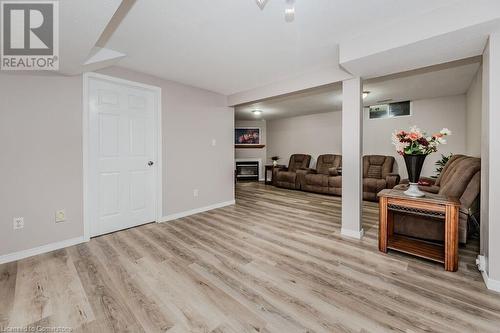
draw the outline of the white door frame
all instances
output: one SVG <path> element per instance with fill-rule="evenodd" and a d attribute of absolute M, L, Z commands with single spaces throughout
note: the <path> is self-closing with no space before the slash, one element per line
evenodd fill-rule
<path fill-rule="evenodd" d="M 89 174 L 89 146 L 90 142 L 89 131 L 89 87 L 90 79 L 96 79 L 129 86 L 129 87 L 145 89 L 154 93 L 155 97 L 154 117 L 155 121 L 155 149 L 156 155 L 155 182 L 156 186 L 155 193 L 155 204 L 154 202 L 156 222 L 160 221 L 163 215 L 162 210 L 163 201 L 162 200 L 162 176 L 163 172 L 162 161 L 162 127 L 161 116 L 162 112 L 161 89 L 160 87 L 149 85 L 92 72 L 88 72 L 83 74 L 83 170 L 83 209 L 84 231 L 84 237 L 85 241 L 90 241 L 90 210 L 94 208 L 89 206 L 89 199 L 91 195 L 97 195 L 94 193 L 90 193 Z"/>

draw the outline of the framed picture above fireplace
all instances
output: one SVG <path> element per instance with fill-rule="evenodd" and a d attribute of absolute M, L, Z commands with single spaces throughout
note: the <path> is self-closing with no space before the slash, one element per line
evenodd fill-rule
<path fill-rule="evenodd" d="M 261 142 L 261 129 L 257 127 L 240 127 L 235 129 L 235 148 L 261 148 L 265 146 Z"/>

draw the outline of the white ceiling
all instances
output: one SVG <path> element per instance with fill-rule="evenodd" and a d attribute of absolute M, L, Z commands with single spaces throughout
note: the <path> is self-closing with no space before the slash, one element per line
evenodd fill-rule
<path fill-rule="evenodd" d="M 76 74 L 81 73 L 82 67 L 88 58 L 94 45 L 120 5 L 123 0 L 87 0 L 83 1 L 59 1 L 60 21 L 59 19 L 60 59 L 60 72 L 66 74 Z"/>
<path fill-rule="evenodd" d="M 363 102 L 367 106 L 376 104 L 380 101 L 390 99 L 394 101 L 415 100 L 462 94 L 467 91 L 480 65 L 478 58 L 467 60 L 381 78 L 369 80 L 364 83 L 363 90 L 371 92 Z M 269 120 L 318 113 L 325 112 L 338 111 L 342 109 L 342 89 L 340 84 L 336 84 L 302 92 L 270 99 L 263 101 L 235 107 L 235 117 L 239 120 L 245 120 L 264 119 Z M 263 110 L 262 116 L 256 116 L 250 111 L 257 109 Z"/>
<path fill-rule="evenodd" d="M 292 23 L 285 23 L 283 16 L 285 0 L 270 0 L 262 12 L 253 0 L 171 0 L 167 1 L 137 1 L 105 46 L 128 56 L 120 61 L 121 66 L 228 95 L 252 89 L 278 81 L 287 79 L 325 67 L 338 65 L 338 44 L 368 31 L 376 24 L 403 21 L 461 1 L 457 0 L 428 0 L 424 1 L 410 0 L 296 0 L 296 20 Z"/>

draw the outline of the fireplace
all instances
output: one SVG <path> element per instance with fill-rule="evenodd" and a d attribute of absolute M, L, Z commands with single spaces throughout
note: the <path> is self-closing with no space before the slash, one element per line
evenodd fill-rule
<path fill-rule="evenodd" d="M 247 180 L 258 181 L 259 179 L 259 162 L 257 161 L 237 161 L 236 164 L 236 176 L 237 180 Z"/>

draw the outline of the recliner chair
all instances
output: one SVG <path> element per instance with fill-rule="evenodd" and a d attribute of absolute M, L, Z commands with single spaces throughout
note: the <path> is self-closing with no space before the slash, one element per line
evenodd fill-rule
<path fill-rule="evenodd" d="M 478 198 L 480 193 L 481 175 L 481 159 L 462 155 L 453 155 L 445 165 L 438 179 L 424 178 L 419 179 L 430 183 L 430 186 L 419 186 L 420 190 L 426 192 L 439 194 L 460 199 L 461 205 L 459 211 L 459 243 L 466 243 L 468 234 L 468 224 L 469 210 Z M 442 220 L 406 214 L 394 213 L 394 232 L 398 234 L 434 241 L 444 241 L 444 226 Z M 408 180 L 403 180 L 401 185 L 394 187 L 400 190 L 406 190 L 408 187 Z"/>
<path fill-rule="evenodd" d="M 273 168 L 273 185 L 279 187 L 291 189 L 301 189 L 300 184 L 298 180 L 297 173 L 298 170 L 308 168 L 311 160 L 311 156 L 306 154 L 292 154 L 287 168 Z"/>
<path fill-rule="evenodd" d="M 363 157 L 363 200 L 378 201 L 377 193 L 384 189 L 391 189 L 398 184 L 399 184 L 400 178 L 399 174 L 392 173 L 394 165 L 395 159 L 393 156 L 374 155 L 368 155 Z"/>
<path fill-rule="evenodd" d="M 306 191 L 318 193 L 329 194 L 340 196 L 342 193 L 342 177 L 339 173 L 339 169 L 342 165 L 342 156 L 340 155 L 329 154 L 319 155 L 316 164 L 316 169 L 304 169 L 298 170 L 299 183 L 301 184 L 301 189 Z"/>

